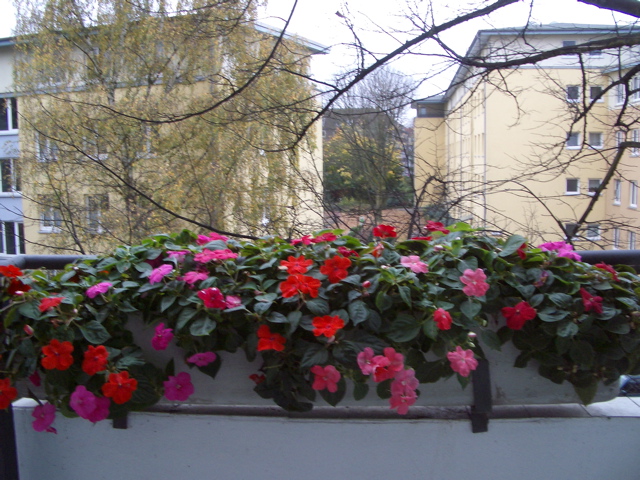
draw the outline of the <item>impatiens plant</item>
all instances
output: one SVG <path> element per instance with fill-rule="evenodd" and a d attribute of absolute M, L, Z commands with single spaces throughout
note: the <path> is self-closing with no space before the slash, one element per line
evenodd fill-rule
<path fill-rule="evenodd" d="M 629 268 L 581 263 L 578 253 L 561 241 L 532 247 L 519 235 L 503 238 L 477 232 L 462 223 L 447 227 L 437 222 L 427 223 L 427 236 L 399 241 L 394 227 L 382 224 L 373 230 L 374 242 L 367 244 L 338 231 L 326 231 L 289 241 L 274 237 L 244 243 L 217 234 L 199 235 L 186 231 L 173 235 L 158 235 L 138 245 L 117 248 L 111 255 L 74 264 L 57 273 L 40 270 L 24 272 L 13 266 L 0 267 L 3 321 L 0 333 L 0 408 L 7 408 L 17 395 L 16 383 L 23 380 L 39 403 L 33 413 L 35 430 L 52 433 L 56 411 L 96 422 L 146 408 L 164 398 L 172 402 L 187 402 L 196 389 L 188 369 L 196 369 L 213 378 L 224 365 L 220 352 L 243 352 L 249 361 L 258 360 L 255 372 L 244 380 L 260 395 L 291 411 L 309 411 L 318 395 L 334 406 L 350 391 L 357 400 L 366 396 L 371 386 L 400 414 L 406 414 L 420 396 L 429 394 L 426 384 L 454 376 L 465 386 L 488 348 L 497 349 L 509 342 L 519 351 L 514 367 L 537 366 L 539 374 L 556 383 L 571 382 L 585 404 L 591 401 L 599 384 L 616 382 L 622 373 L 640 373 L 640 278 Z M 130 329 L 135 318 L 146 323 L 153 337 L 141 343 Z M 155 364 L 147 359 L 158 351 L 183 357 L 184 363 Z"/>

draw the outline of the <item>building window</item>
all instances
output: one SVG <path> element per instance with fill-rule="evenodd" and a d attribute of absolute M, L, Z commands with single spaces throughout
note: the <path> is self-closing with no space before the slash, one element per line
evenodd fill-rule
<path fill-rule="evenodd" d="M 576 195 L 580 193 L 579 179 L 575 178 L 567 178 L 566 181 L 566 189 L 565 194 L 568 195 Z"/>
<path fill-rule="evenodd" d="M 565 40 L 562 42 L 562 46 L 565 47 L 572 47 L 576 45 L 576 41 L 572 40 Z M 570 53 L 564 54 L 570 56 L 575 54 Z"/>
<path fill-rule="evenodd" d="M 580 100 L 580 86 L 578 85 L 568 85 L 566 88 L 566 100 L 570 102 L 576 102 Z"/>
<path fill-rule="evenodd" d="M 84 138 L 83 143 L 84 152 L 83 153 L 85 157 L 92 160 L 101 161 L 106 160 L 108 156 L 106 148 L 103 142 L 97 137 L 91 138 Z"/>
<path fill-rule="evenodd" d="M 419 106 L 418 109 L 418 117 L 423 117 L 421 118 L 427 117 L 427 107 L 425 106 Z"/>
<path fill-rule="evenodd" d="M 631 250 L 635 250 L 636 248 L 636 233 L 632 231 L 629 231 L 628 234 L 628 248 Z"/>
<path fill-rule="evenodd" d="M 631 82 L 631 88 L 632 86 L 631 95 L 631 99 L 632 101 L 636 101 L 640 100 L 640 76 L 635 75 L 637 76 L 634 76 Z"/>
<path fill-rule="evenodd" d="M 635 208 L 637 207 L 638 187 L 637 181 L 630 181 L 630 207 Z"/>
<path fill-rule="evenodd" d="M 108 208 L 108 195 L 86 195 L 85 198 L 87 210 L 87 229 L 93 233 L 101 233 L 104 231 L 103 224 L 103 214 Z"/>
<path fill-rule="evenodd" d="M 0 253 L 12 255 L 15 254 L 25 254 L 24 228 L 23 223 L 17 222 L 0 222 L 0 232 L 2 239 L 0 243 Z"/>
<path fill-rule="evenodd" d="M 593 101 L 602 102 L 603 100 L 602 91 L 603 93 L 603 88 L 600 86 L 590 86 L 590 100 Z"/>
<path fill-rule="evenodd" d="M 616 95 L 616 104 L 620 104 L 624 103 L 626 94 L 625 88 L 625 84 L 618 84 L 615 89 Z"/>
<path fill-rule="evenodd" d="M 602 51 L 600 50 L 593 50 L 589 52 L 589 56 L 593 58 L 601 57 L 602 55 Z"/>
<path fill-rule="evenodd" d="M 613 249 L 619 249 L 620 247 L 620 229 L 616 226 L 613 230 Z"/>
<path fill-rule="evenodd" d="M 570 239 L 576 236 L 578 227 L 577 223 L 566 223 L 564 227 L 565 228 L 566 238 Z"/>
<path fill-rule="evenodd" d="M 62 217 L 60 209 L 51 205 L 52 198 L 48 196 L 41 197 L 40 210 L 41 208 L 40 221 L 40 233 L 51 233 L 58 232 L 62 224 Z"/>
<path fill-rule="evenodd" d="M 18 110 L 16 98 L 0 98 L 0 131 L 14 131 L 18 130 Z"/>
<path fill-rule="evenodd" d="M 600 240 L 600 225 L 596 223 L 588 223 L 586 229 L 586 238 L 589 240 L 595 241 L 596 240 Z"/>
<path fill-rule="evenodd" d="M 39 134 L 36 134 L 37 138 L 36 137 L 37 158 L 39 162 L 48 163 L 57 161 L 59 156 L 59 148 L 57 144 L 51 139 Z"/>
<path fill-rule="evenodd" d="M 2 193 L 7 193 L 20 191 L 20 178 L 16 163 L 16 159 L 0 159 L 1 190 Z"/>
<path fill-rule="evenodd" d="M 640 130 L 636 129 L 634 129 L 633 131 L 632 129 L 631 141 L 634 142 L 640 142 Z M 630 151 L 630 155 L 636 157 L 634 156 L 639 156 L 640 152 L 640 148 L 634 147 L 632 147 Z"/>
<path fill-rule="evenodd" d="M 589 179 L 588 182 L 588 194 L 590 195 L 594 195 L 599 188 L 602 180 L 600 179 Z"/>
<path fill-rule="evenodd" d="M 592 148 L 602 148 L 603 146 L 603 133 L 601 132 L 589 132 L 589 146 Z"/>
<path fill-rule="evenodd" d="M 615 179 L 614 182 L 614 199 L 613 201 L 614 205 L 620 205 L 621 203 L 622 191 L 622 181 L 619 179 Z"/>
<path fill-rule="evenodd" d="M 570 132 L 567 136 L 566 148 L 573 149 L 580 148 L 580 134 L 576 132 Z"/>
<path fill-rule="evenodd" d="M 620 130 L 615 132 L 615 137 L 616 147 L 620 147 L 620 144 L 625 141 L 625 132 Z"/>

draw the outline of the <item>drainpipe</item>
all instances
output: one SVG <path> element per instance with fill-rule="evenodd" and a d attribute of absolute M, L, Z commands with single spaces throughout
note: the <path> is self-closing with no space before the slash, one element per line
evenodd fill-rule
<path fill-rule="evenodd" d="M 483 138 L 483 186 L 483 228 L 487 228 L 487 137 L 488 139 L 487 130 L 487 97 L 486 92 L 487 86 L 485 81 L 483 87 L 483 120 L 484 124 L 483 133 L 484 137 Z"/>

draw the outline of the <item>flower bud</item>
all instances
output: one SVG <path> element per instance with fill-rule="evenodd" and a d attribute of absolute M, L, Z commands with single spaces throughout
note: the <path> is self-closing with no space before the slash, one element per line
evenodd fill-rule
<path fill-rule="evenodd" d="M 363 282 L 361 287 L 366 289 L 370 287 L 371 286 L 371 282 L 367 280 L 368 281 Z"/>
<path fill-rule="evenodd" d="M 25 325 L 23 328 L 24 332 L 29 336 L 31 336 L 35 333 L 34 332 L 33 328 L 29 325 Z"/>

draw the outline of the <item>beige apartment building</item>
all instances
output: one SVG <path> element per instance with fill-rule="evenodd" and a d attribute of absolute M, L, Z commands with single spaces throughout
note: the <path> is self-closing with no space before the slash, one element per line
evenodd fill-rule
<path fill-rule="evenodd" d="M 448 214 L 448 219 L 470 222 L 474 227 L 523 234 L 532 244 L 571 238 L 578 249 L 615 248 L 635 250 L 640 226 L 638 207 L 638 183 L 640 179 L 640 148 L 619 148 L 622 141 L 640 141 L 640 75 L 635 75 L 640 59 L 639 49 L 634 46 L 605 48 L 544 58 L 536 63 L 485 73 L 475 66 L 461 66 L 444 94 L 415 101 L 415 181 L 417 190 L 426 189 L 429 194 L 423 205 Z M 528 27 L 479 31 L 467 53 L 468 58 L 485 58 L 490 62 L 499 62 L 563 47 L 572 48 L 589 42 L 623 38 L 639 31 L 630 27 L 563 24 L 551 24 Z"/>
<path fill-rule="evenodd" d="M 70 32 L 63 41 L 55 36 L 29 39 L 38 49 L 38 56 L 30 57 L 30 45 L 13 38 L 0 39 L 0 106 L 8 127 L 3 129 L 0 117 L 0 161 L 3 179 L 0 206 L 0 253 L 101 253 L 121 244 L 136 244 L 148 235 L 177 232 L 185 227 L 206 234 L 208 224 L 223 231 L 252 235 L 305 233 L 321 227 L 322 135 L 318 123 L 293 150 L 280 151 L 279 144 L 289 141 L 290 104 L 297 100 L 305 105 L 313 100 L 313 85 L 299 76 L 279 72 L 277 67 L 303 72 L 309 68 L 310 55 L 323 53 L 325 47 L 311 41 L 285 36 L 273 59 L 270 70 L 253 83 L 259 88 L 244 90 L 220 109 L 177 122 L 153 123 L 184 112 L 205 111 L 230 93 L 230 82 L 243 82 L 244 68 L 267 56 L 281 33 L 256 23 L 233 31 L 227 41 L 246 47 L 227 55 L 221 45 L 207 44 L 206 30 L 197 39 L 190 29 L 206 28 L 198 25 L 183 28 L 190 19 L 169 19 L 161 42 L 154 43 L 153 26 L 138 22 L 129 29 L 131 37 L 118 44 L 111 41 L 110 24 L 93 31 Z M 185 43 L 180 35 L 193 35 L 193 41 Z M 197 219 L 200 227 L 183 219 Z"/>

